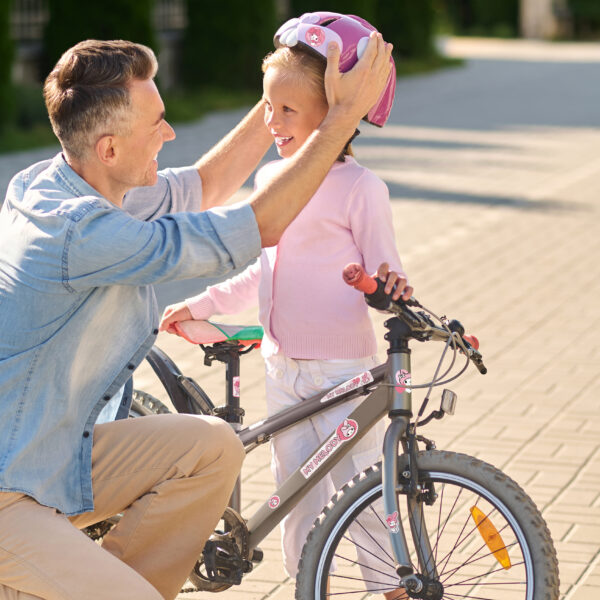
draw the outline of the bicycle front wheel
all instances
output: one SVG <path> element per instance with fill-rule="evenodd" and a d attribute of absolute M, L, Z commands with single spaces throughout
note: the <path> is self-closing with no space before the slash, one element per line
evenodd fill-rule
<path fill-rule="evenodd" d="M 420 491 L 410 519 L 407 504 L 408 481 L 401 474 L 407 470 L 406 456 L 399 457 L 399 505 L 403 513 L 401 523 L 407 536 L 413 570 L 422 581 L 423 589 L 419 592 L 411 592 L 410 597 L 434 600 L 557 600 L 559 592 L 558 569 L 555 550 L 545 522 L 533 502 L 514 481 L 497 469 L 475 458 L 450 452 L 428 451 L 418 453 Z M 409 597 L 399 587 L 400 579 L 395 572 L 382 498 L 382 474 L 378 464 L 354 478 L 336 495 L 316 521 L 303 550 L 297 579 L 296 596 L 297 600 L 349 599 L 382 597 L 403 599 Z M 428 557 L 427 564 L 419 564 L 415 545 L 426 532 L 431 552 L 419 553 Z M 388 516 L 389 526 L 394 526 L 393 519 Z"/>

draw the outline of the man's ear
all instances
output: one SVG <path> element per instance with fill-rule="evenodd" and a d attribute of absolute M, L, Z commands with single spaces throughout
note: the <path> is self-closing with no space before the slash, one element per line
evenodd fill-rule
<path fill-rule="evenodd" d="M 97 140 L 95 147 L 95 153 L 100 161 L 107 166 L 112 166 L 116 159 L 115 138 L 111 135 L 104 135 Z"/>

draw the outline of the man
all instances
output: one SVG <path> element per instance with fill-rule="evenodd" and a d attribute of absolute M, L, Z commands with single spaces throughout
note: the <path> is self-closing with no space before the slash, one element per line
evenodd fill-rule
<path fill-rule="evenodd" d="M 52 126 L 62 146 L 62 154 L 24 170 L 11 181 L 0 216 L 0 599 L 16 598 L 143 600 L 175 597 L 223 511 L 242 463 L 243 448 L 227 424 L 218 419 L 179 415 L 113 420 L 128 414 L 130 376 L 156 339 L 158 315 L 151 285 L 156 282 L 223 274 L 257 257 L 262 246 L 276 245 L 283 231 L 311 197 L 360 120 L 377 99 L 388 75 L 390 48 L 375 34 L 355 69 L 344 75 L 338 74 L 339 48 L 330 49 L 327 80 L 329 114 L 278 178 L 243 205 L 215 209 L 243 183 L 268 148 L 270 137 L 263 124 L 260 102 L 238 126 L 193 167 L 157 172 L 157 156 L 163 144 L 176 136 L 165 118 L 164 106 L 153 80 L 158 66 L 149 48 L 128 42 L 83 41 L 65 53 L 46 80 L 44 94 Z M 122 519 L 99 546 L 78 530 L 121 511 Z"/>

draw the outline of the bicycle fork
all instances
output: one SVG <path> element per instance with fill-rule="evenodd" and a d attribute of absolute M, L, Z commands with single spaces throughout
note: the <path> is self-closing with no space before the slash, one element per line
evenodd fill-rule
<path fill-rule="evenodd" d="M 383 497 L 385 517 L 389 532 L 393 554 L 397 564 L 396 570 L 408 589 L 418 592 L 422 584 L 420 578 L 415 578 L 409 550 L 401 520 L 401 513 L 398 500 L 399 479 L 398 464 L 399 449 L 401 442 L 409 457 L 408 468 L 401 475 L 410 482 L 407 495 L 407 510 L 418 563 L 427 579 L 438 579 L 428 534 L 422 518 L 419 497 L 418 466 L 416 462 L 416 440 L 408 441 L 408 430 L 412 416 L 411 365 L 408 343 L 408 329 L 399 319 L 391 319 L 385 323 L 390 332 L 386 337 L 390 342 L 388 353 L 390 357 L 390 393 L 392 397 L 388 414 L 391 421 L 384 438 L 382 467 L 383 471 Z"/>

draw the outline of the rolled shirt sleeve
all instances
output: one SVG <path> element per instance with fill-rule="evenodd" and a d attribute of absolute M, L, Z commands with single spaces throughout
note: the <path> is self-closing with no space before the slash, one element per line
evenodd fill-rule
<path fill-rule="evenodd" d="M 80 291 L 87 288 L 113 284 L 144 285 L 187 278 L 220 276 L 234 269 L 241 268 L 260 254 L 261 245 L 260 236 L 252 208 L 247 203 L 233 206 L 217 208 L 199 213 L 178 213 L 166 215 L 150 221 L 137 220 L 121 210 L 108 208 L 91 211 L 78 221 L 71 222 L 64 249 L 63 282 L 67 288 Z"/>

